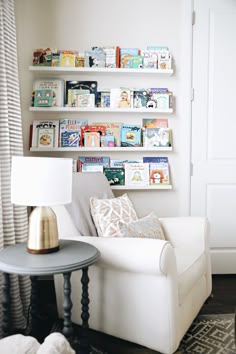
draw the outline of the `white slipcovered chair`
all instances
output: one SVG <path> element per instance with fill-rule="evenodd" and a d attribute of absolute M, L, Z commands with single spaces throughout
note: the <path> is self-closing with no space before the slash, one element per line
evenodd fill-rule
<path fill-rule="evenodd" d="M 139 344 L 160 352 L 170 354 L 175 352 L 182 338 L 211 292 L 211 271 L 207 237 L 207 222 L 205 218 L 199 217 L 177 217 L 159 218 L 167 240 L 120 237 L 96 237 L 97 233 L 90 213 L 89 200 L 92 195 L 101 198 L 114 198 L 112 191 L 104 175 L 100 173 L 75 173 L 73 179 L 73 200 L 71 204 L 53 208 L 57 215 L 60 238 L 82 241 L 92 244 L 99 249 L 101 257 L 97 264 L 89 268 L 89 296 L 90 300 L 89 309 L 90 314 L 89 325 L 92 329 Z M 71 279 L 72 285 L 72 322 L 81 324 L 81 293 L 80 272 L 74 272 Z M 59 275 L 54 277 L 59 317 L 63 316 L 63 277 Z"/>

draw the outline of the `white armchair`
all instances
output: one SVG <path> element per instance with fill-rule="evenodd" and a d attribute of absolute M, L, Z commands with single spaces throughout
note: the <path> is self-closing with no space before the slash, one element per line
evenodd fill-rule
<path fill-rule="evenodd" d="M 211 292 L 211 271 L 207 240 L 207 223 L 205 218 L 189 217 L 159 218 L 167 240 L 147 239 L 119 237 L 110 238 L 96 237 L 96 230 L 89 211 L 89 196 L 96 196 L 100 198 L 110 198 L 114 197 L 106 178 L 100 173 L 78 173 L 74 175 L 73 186 L 73 203 L 65 207 L 55 207 L 53 211 L 57 213 L 60 238 L 64 238 L 82 241 L 92 244 L 100 250 L 101 257 L 98 263 L 89 268 L 90 328 L 139 344 L 160 352 L 170 354 L 175 352 L 182 338 Z M 72 275 L 72 321 L 81 324 L 81 306 L 80 302 L 81 292 L 80 273 L 75 271 Z M 59 316 L 63 317 L 63 278 L 59 275 L 54 278 Z"/>

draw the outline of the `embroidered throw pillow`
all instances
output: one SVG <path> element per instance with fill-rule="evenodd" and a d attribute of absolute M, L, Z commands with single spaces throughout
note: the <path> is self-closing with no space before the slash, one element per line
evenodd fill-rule
<path fill-rule="evenodd" d="M 141 219 L 127 223 L 125 223 L 122 221 L 119 222 L 120 234 L 125 237 L 132 237 L 147 238 L 160 239 L 165 240 L 164 231 L 163 233 L 162 227 L 157 216 L 154 211 L 150 213 L 150 214 Z"/>
<path fill-rule="evenodd" d="M 99 199 L 95 197 L 90 197 L 90 204 L 92 217 L 97 230 L 98 236 L 106 237 L 115 236 L 120 236 L 119 227 L 119 222 L 128 223 L 132 221 L 136 221 L 138 218 L 135 210 L 127 194 L 124 194 L 123 196 L 115 198 L 105 199 Z"/>

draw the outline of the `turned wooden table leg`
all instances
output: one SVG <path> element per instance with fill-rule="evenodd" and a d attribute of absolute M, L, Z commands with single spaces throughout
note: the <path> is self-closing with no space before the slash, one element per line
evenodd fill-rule
<path fill-rule="evenodd" d="M 89 331 L 89 326 L 88 321 L 90 316 L 89 315 L 89 299 L 88 286 L 89 282 L 88 271 L 88 267 L 82 269 L 82 276 L 81 280 L 82 286 L 82 300 L 81 298 L 82 310 L 81 316 L 82 320 L 81 337 L 80 343 L 81 345 L 82 352 L 86 354 L 89 353 L 89 337 L 88 339 Z"/>
<path fill-rule="evenodd" d="M 70 283 L 71 272 L 67 273 L 63 273 L 64 279 L 64 302 L 63 306 L 64 312 L 64 316 L 63 329 L 62 331 L 65 336 L 67 339 L 71 339 L 73 334 L 73 330 L 71 318 L 71 310 L 73 305 L 71 299 L 71 281 Z"/>
<path fill-rule="evenodd" d="M 10 289 L 10 275 L 7 273 L 3 273 L 3 291 L 2 296 L 3 316 L 2 325 L 3 337 L 5 337 L 11 334 L 11 308 Z"/>

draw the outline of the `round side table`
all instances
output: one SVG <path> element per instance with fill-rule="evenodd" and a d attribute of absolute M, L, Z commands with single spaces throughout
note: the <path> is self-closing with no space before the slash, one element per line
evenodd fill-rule
<path fill-rule="evenodd" d="M 94 246 L 84 242 L 65 240 L 60 240 L 60 248 L 58 252 L 47 254 L 31 254 L 27 252 L 25 243 L 15 245 L 4 248 L 0 252 L 0 269 L 3 273 L 3 320 L 2 327 L 4 336 L 9 335 L 11 326 L 10 311 L 10 279 L 9 274 L 26 275 L 30 276 L 31 282 L 31 327 L 32 335 L 37 334 L 37 315 L 38 311 L 37 300 L 37 277 L 58 274 L 63 274 L 64 280 L 64 319 L 62 332 L 68 340 L 72 341 L 73 333 L 73 328 L 71 318 L 72 303 L 71 298 L 71 282 L 70 280 L 72 271 L 82 270 L 82 275 L 81 279 L 82 287 L 82 311 L 81 316 L 82 320 L 81 337 L 80 345 L 83 353 L 89 352 L 88 334 L 89 304 L 89 297 L 88 286 L 89 282 L 88 271 L 89 266 L 93 264 L 98 260 L 100 255 L 98 250 Z"/>

